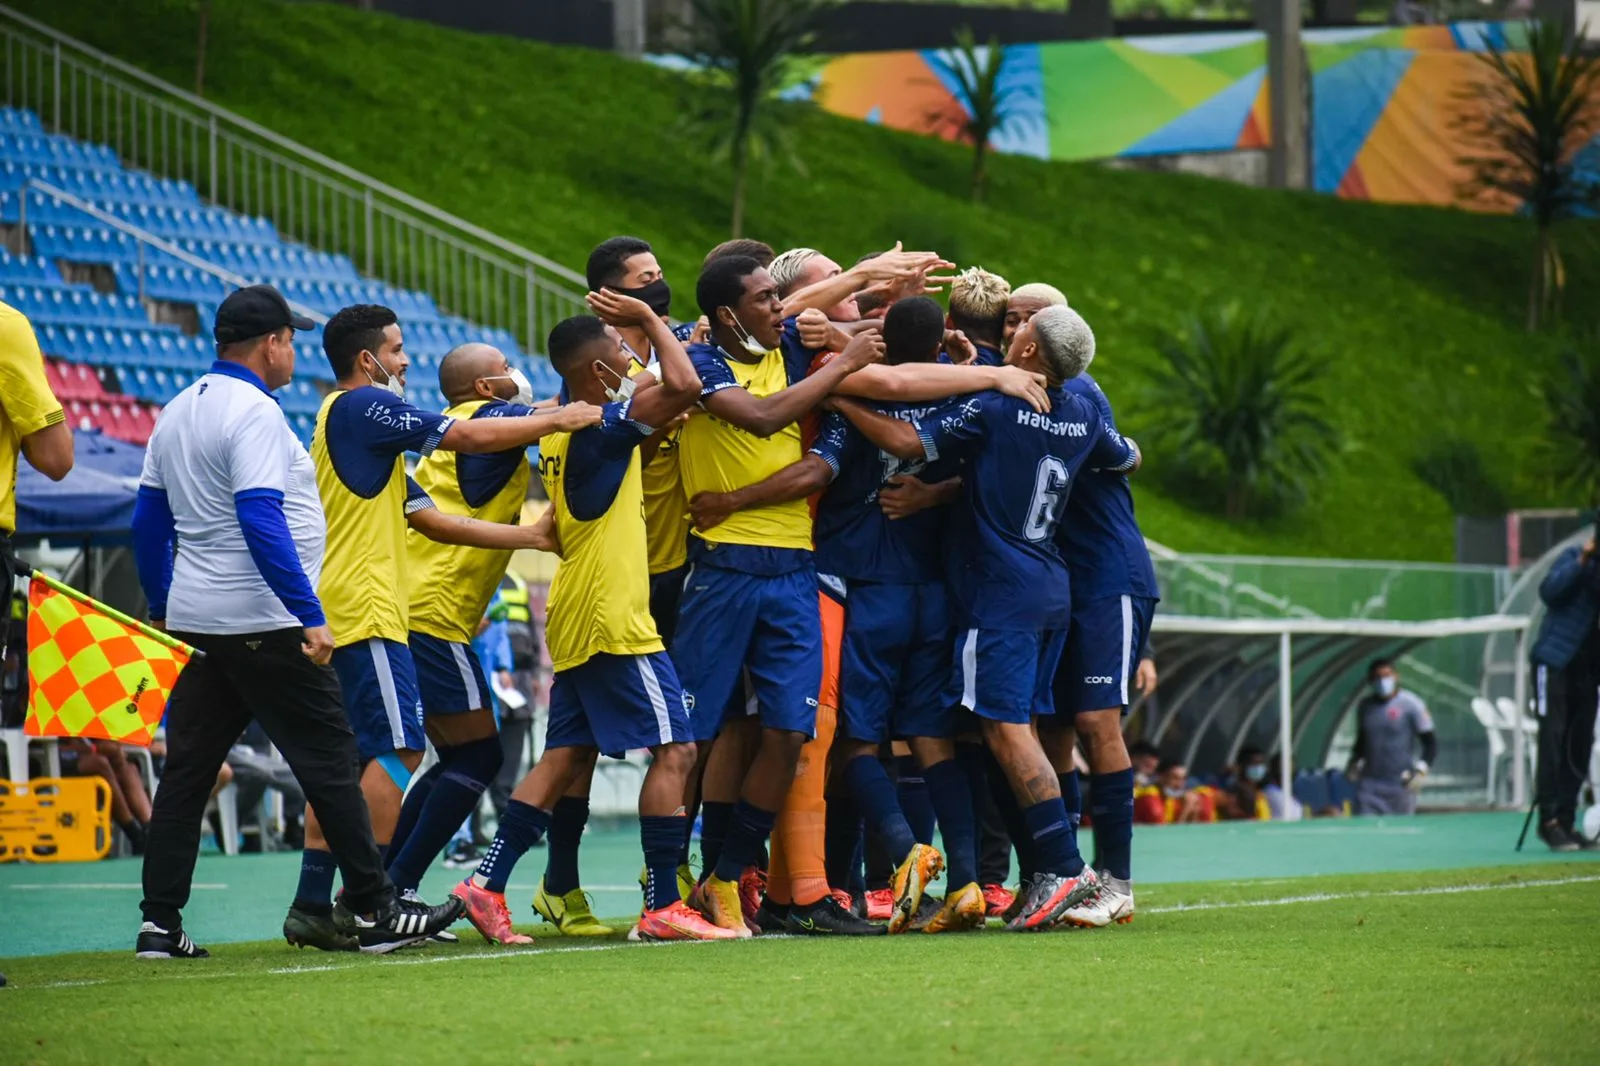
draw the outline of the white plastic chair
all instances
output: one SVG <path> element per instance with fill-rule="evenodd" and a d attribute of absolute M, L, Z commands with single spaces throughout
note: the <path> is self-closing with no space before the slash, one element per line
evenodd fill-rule
<path fill-rule="evenodd" d="M 45 751 L 46 776 L 59 777 L 61 773 L 58 745 L 55 738 L 29 737 L 20 727 L 0 729 L 0 743 L 4 743 L 7 751 L 7 779 L 17 783 L 24 783 L 30 778 L 29 745 L 41 745 Z"/>
<path fill-rule="evenodd" d="M 1517 729 L 1521 730 L 1525 738 L 1524 749 L 1525 760 L 1527 764 L 1527 781 L 1531 784 L 1536 780 L 1537 770 L 1537 756 L 1539 724 L 1538 719 L 1531 715 L 1519 713 L 1514 700 L 1507 697 L 1500 697 L 1495 702 L 1502 728 L 1507 731 L 1508 739 Z"/>
<path fill-rule="evenodd" d="M 1498 767 L 1501 759 L 1507 755 L 1508 749 L 1507 741 L 1494 705 L 1487 698 L 1479 697 L 1471 700 L 1472 712 L 1485 731 L 1488 748 L 1487 795 L 1490 806 L 1496 805 L 1498 801 L 1497 783 Z"/>
<path fill-rule="evenodd" d="M 224 854 L 232 856 L 239 854 L 239 828 L 236 785 L 230 782 L 208 803 L 208 809 L 212 807 L 216 809 L 221 827 L 222 840 L 217 841 Z"/>

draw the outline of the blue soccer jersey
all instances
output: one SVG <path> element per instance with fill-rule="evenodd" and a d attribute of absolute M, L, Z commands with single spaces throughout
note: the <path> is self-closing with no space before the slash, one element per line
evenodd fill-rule
<path fill-rule="evenodd" d="M 1068 627 L 1071 601 L 1068 571 L 1055 543 L 1055 535 L 1073 479 L 1085 464 L 1100 469 L 1128 470 L 1136 463 L 1136 452 L 1101 417 L 1093 403 L 1058 386 L 1049 390 L 1051 411 L 1040 414 L 1020 400 L 988 390 L 919 420 L 918 431 L 928 460 L 959 459 L 963 461 L 963 501 L 954 524 L 955 540 L 949 552 L 953 620 L 957 627 L 990 630 L 1044 630 Z"/>
<path fill-rule="evenodd" d="M 1118 470 L 1085 469 L 1071 491 L 1056 539 L 1070 571 L 1073 597 L 1092 599 L 1125 595 L 1158 599 L 1159 593 L 1150 556 L 1135 516 L 1133 498 L 1126 475 Z M 1093 403 L 1105 425 L 1115 428 L 1114 413 L 1102 389 L 1086 372 L 1064 383 L 1065 391 Z"/>
<path fill-rule="evenodd" d="M 878 501 L 879 490 L 893 477 L 908 473 L 932 484 L 956 473 L 953 462 L 904 461 L 876 448 L 839 413 L 828 414 L 810 451 L 826 461 L 836 475 L 818 503 L 815 519 L 816 564 L 819 572 L 847 579 L 909 585 L 943 580 L 942 530 L 949 516 L 945 508 L 931 508 L 905 518 L 891 520 L 884 515 Z M 912 423 L 927 416 L 937 407 L 888 403 L 876 406 L 882 412 Z"/>

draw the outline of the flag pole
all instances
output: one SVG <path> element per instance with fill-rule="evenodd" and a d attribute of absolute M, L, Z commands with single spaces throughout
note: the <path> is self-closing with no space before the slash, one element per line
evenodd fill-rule
<path fill-rule="evenodd" d="M 134 628 L 142 634 L 173 650 L 182 652 L 194 658 L 202 657 L 203 653 L 166 633 L 156 629 L 38 571 L 34 569 L 30 576 L 52 590 L 119 622 Z"/>

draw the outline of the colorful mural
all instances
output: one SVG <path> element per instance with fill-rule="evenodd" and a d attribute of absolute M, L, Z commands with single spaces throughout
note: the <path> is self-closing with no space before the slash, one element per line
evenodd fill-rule
<path fill-rule="evenodd" d="M 1236 32 L 1010 46 L 1006 75 L 1021 88 L 1022 116 L 995 139 L 997 149 L 1045 158 L 1072 160 L 1265 148 L 1270 134 L 1263 33 Z M 1479 76 L 1480 63 L 1470 54 L 1521 29 L 1494 23 L 1465 22 L 1444 26 L 1307 30 L 1304 40 L 1313 83 L 1312 162 L 1314 188 L 1343 197 L 1412 203 L 1457 204 L 1464 173 L 1455 161 L 1464 151 L 1451 125 L 1463 91 Z M 952 137 L 964 110 L 934 52 L 852 54 L 835 58 L 793 95 L 806 95 L 833 112 L 893 127 Z"/>

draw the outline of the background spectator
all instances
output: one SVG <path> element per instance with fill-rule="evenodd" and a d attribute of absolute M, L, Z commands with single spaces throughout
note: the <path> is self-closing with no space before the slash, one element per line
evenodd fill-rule
<path fill-rule="evenodd" d="M 141 771 L 126 759 L 122 745 L 113 741 L 67 738 L 60 743 L 63 774 L 70 776 L 100 776 L 111 788 L 113 820 L 127 838 L 134 855 L 143 855 L 152 806 Z"/>
<path fill-rule="evenodd" d="M 1346 775 L 1357 782 L 1357 814 L 1414 814 L 1422 781 L 1438 752 L 1432 719 L 1421 698 L 1400 686 L 1400 676 L 1390 659 L 1374 659 L 1368 666 L 1368 681 L 1371 691 L 1357 706 L 1358 731 Z M 1418 759 L 1415 749 L 1420 743 L 1421 755 Z"/>
<path fill-rule="evenodd" d="M 1216 796 L 1218 818 L 1225 820 L 1267 820 L 1272 817 L 1269 806 L 1261 790 L 1268 777 L 1267 756 L 1260 748 L 1247 746 L 1241 749 L 1236 764 L 1225 769 Z"/>
<path fill-rule="evenodd" d="M 1135 822 L 1139 824 L 1175 824 L 1217 821 L 1215 790 L 1205 786 L 1193 789 L 1189 788 L 1187 767 L 1177 760 L 1168 760 L 1159 766 L 1156 785 L 1135 788 Z"/>
<path fill-rule="evenodd" d="M 1135 773 L 1135 788 L 1156 786 L 1156 780 L 1161 761 L 1159 750 L 1148 741 L 1137 741 L 1129 746 L 1130 759 Z"/>

